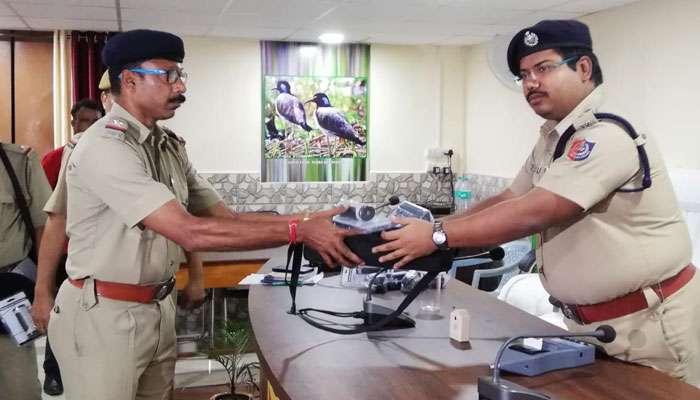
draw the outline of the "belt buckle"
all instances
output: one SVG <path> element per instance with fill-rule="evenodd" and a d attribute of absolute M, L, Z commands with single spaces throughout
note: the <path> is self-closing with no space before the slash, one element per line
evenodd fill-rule
<path fill-rule="evenodd" d="M 561 310 L 565 317 L 576 322 L 577 323 L 581 325 L 585 325 L 584 324 L 577 310 L 575 305 L 566 304 L 562 303 L 561 308 Z"/>
<path fill-rule="evenodd" d="M 158 301 L 162 301 L 164 299 L 170 294 L 174 287 L 176 282 L 175 278 L 174 276 L 167 280 L 168 281 L 163 282 L 157 286 L 156 291 L 154 296 L 154 300 Z"/>

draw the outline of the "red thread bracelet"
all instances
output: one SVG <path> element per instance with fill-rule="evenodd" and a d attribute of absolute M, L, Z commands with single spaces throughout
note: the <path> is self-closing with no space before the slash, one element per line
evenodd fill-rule
<path fill-rule="evenodd" d="M 288 224 L 289 230 L 289 244 L 295 244 L 297 241 L 297 226 L 299 221 L 295 219 L 289 221 L 289 226 Z"/>

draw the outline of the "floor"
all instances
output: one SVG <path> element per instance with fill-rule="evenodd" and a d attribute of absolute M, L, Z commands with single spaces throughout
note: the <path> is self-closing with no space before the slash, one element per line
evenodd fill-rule
<path fill-rule="evenodd" d="M 31 347 L 15 352 L 13 343 L 10 337 L 0 337 L 4 341 L 0 342 L 2 364 L 13 368 L 5 367 L 0 371 L 0 399 L 4 400 L 3 388 L 14 388 L 19 398 L 13 394 L 11 400 L 38 400 L 40 388 L 44 380 L 43 364 L 45 349 L 46 337 L 41 337 L 26 345 Z M 220 364 L 203 356 L 194 357 L 190 354 L 177 360 L 175 376 L 175 400 L 208 399 L 214 394 L 225 391 L 227 379 L 226 372 Z M 186 337 L 191 336 L 197 337 L 202 334 L 213 333 L 212 318 L 217 322 L 222 319 L 248 319 L 246 296 L 224 296 L 218 295 L 216 309 L 212 310 L 213 305 L 182 313 L 178 313 L 177 318 L 178 333 L 187 343 Z M 64 400 L 64 396 L 49 396 L 42 393 L 41 400 Z M 189 349 L 182 347 L 180 351 L 196 351 L 198 345 L 190 344 Z M 247 355 L 246 361 L 256 361 L 256 355 L 252 353 Z M 19 374 L 26 379 L 17 381 Z M 37 374 L 37 381 L 30 377 Z"/>
<path fill-rule="evenodd" d="M 195 358 L 190 358 L 178 359 L 176 364 L 175 381 L 175 400 L 205 400 L 210 398 L 214 394 L 222 392 L 226 390 L 227 376 L 222 366 L 215 361 L 201 357 Z M 38 378 L 38 382 L 43 383 L 44 377 L 43 365 L 46 337 L 41 337 L 34 341 L 36 356 Z M 65 396 L 49 396 L 42 392 L 42 400 L 64 400 Z M 256 359 L 256 354 L 248 354 L 247 358 L 250 362 Z"/>

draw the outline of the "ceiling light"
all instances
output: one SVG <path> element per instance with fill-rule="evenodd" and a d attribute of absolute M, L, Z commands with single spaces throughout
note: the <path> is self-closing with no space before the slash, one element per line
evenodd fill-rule
<path fill-rule="evenodd" d="M 302 56 L 306 57 L 310 57 L 314 56 L 317 52 L 317 47 L 313 45 L 302 45 L 304 46 L 300 46 L 299 51 Z"/>
<path fill-rule="evenodd" d="M 324 33 L 319 36 L 319 40 L 323 43 L 330 44 L 338 44 L 343 42 L 344 40 L 344 35 L 341 33 Z"/>

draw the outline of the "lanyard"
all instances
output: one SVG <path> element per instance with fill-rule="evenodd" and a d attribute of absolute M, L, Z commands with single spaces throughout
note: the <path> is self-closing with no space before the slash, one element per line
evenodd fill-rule
<path fill-rule="evenodd" d="M 606 113 L 595 113 L 594 116 L 599 120 L 607 120 L 620 126 L 630 137 L 635 142 L 642 170 L 644 175 L 642 181 L 642 185 L 640 188 L 626 189 L 619 188 L 615 191 L 622 192 L 640 192 L 650 187 L 652 182 L 648 157 L 644 147 L 644 138 L 637 134 L 632 125 L 625 119 L 614 114 Z M 571 124 L 561 136 L 557 143 L 552 161 L 554 161 L 563 155 L 567 143 L 576 131 L 575 127 Z"/>

